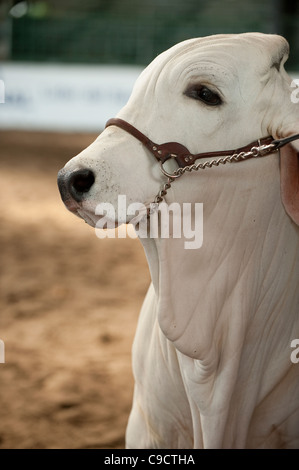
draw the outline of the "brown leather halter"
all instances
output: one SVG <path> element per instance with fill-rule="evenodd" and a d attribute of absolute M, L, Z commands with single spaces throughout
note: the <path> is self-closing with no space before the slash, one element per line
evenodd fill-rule
<path fill-rule="evenodd" d="M 229 154 L 238 154 L 242 152 L 248 152 L 254 148 L 271 145 L 270 149 L 262 149 L 268 153 L 272 152 L 291 141 L 299 138 L 299 134 L 285 139 L 275 140 L 270 136 L 262 138 L 243 147 L 237 149 L 231 150 L 218 151 L 195 154 L 191 154 L 187 148 L 181 144 L 176 142 L 169 142 L 161 144 L 154 143 L 149 138 L 128 122 L 118 118 L 112 118 L 106 122 L 106 127 L 113 125 L 121 128 L 136 138 L 155 156 L 157 160 L 163 163 L 170 158 L 174 158 L 180 168 L 192 165 L 196 160 L 204 158 L 226 156 Z M 254 154 L 246 158 L 251 158 L 255 156 Z"/>
<path fill-rule="evenodd" d="M 130 134 L 140 141 L 155 157 L 159 161 L 162 173 L 168 178 L 168 181 L 163 187 L 157 195 L 154 202 L 158 203 L 162 201 L 173 181 L 187 171 L 203 169 L 221 164 L 238 162 L 251 158 L 262 157 L 267 155 L 276 151 L 281 147 L 295 140 L 299 139 L 299 134 L 294 135 L 283 139 L 278 139 L 274 140 L 271 136 L 264 137 L 243 147 L 233 150 L 225 150 L 195 154 L 190 153 L 188 149 L 182 144 L 175 142 L 170 142 L 159 144 L 152 141 L 135 127 L 127 122 L 119 118 L 113 118 L 108 120 L 105 127 L 114 125 L 122 129 Z M 174 159 L 177 163 L 179 168 L 171 174 L 164 169 L 163 165 L 169 159 Z M 217 156 L 217 160 L 207 161 L 195 164 L 195 160 Z"/>

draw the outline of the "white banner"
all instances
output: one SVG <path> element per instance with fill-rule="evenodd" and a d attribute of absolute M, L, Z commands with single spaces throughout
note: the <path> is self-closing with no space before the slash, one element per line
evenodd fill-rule
<path fill-rule="evenodd" d="M 2 100 L 0 100 L 0 129 L 17 129 L 63 131 L 79 131 L 97 132 L 103 129 L 107 120 L 115 115 L 126 103 L 131 93 L 134 84 L 143 68 L 131 66 L 103 66 L 36 64 L 5 63 L 0 65 L 0 79 Z"/>

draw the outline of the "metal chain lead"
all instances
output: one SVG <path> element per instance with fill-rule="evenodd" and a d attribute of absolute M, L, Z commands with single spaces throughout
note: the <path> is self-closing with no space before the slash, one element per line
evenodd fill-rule
<path fill-rule="evenodd" d="M 164 200 L 164 198 L 170 188 L 172 183 L 178 178 L 182 176 L 186 172 L 198 171 L 200 169 L 211 168 L 214 166 L 218 166 L 222 164 L 230 163 L 245 160 L 250 157 L 254 157 L 255 158 L 263 156 L 278 150 L 275 144 L 271 144 L 267 145 L 263 145 L 258 147 L 252 147 L 249 152 L 241 152 L 237 154 L 230 155 L 209 161 L 202 162 L 179 168 L 171 174 L 164 170 L 162 162 L 160 165 L 161 172 L 169 179 L 166 181 L 156 196 L 153 203 L 154 207 L 155 207 Z M 172 158 L 176 158 L 174 154 Z"/>
<path fill-rule="evenodd" d="M 167 193 L 168 189 L 170 189 L 171 185 L 174 180 L 174 178 L 172 178 L 168 177 L 168 181 L 164 184 L 156 196 L 154 200 L 153 204 L 158 204 L 163 201 L 164 197 Z"/>

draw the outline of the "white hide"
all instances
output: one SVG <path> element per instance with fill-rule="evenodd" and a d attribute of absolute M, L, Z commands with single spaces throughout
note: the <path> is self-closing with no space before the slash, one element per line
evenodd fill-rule
<path fill-rule="evenodd" d="M 184 250 L 184 239 L 142 239 L 151 272 L 152 281 L 140 315 L 133 350 L 133 369 L 136 382 L 133 405 L 127 430 L 127 448 L 299 448 L 299 365 L 291 362 L 291 341 L 299 336 L 299 236 L 297 222 L 298 177 L 289 185 L 287 152 L 292 155 L 294 172 L 298 165 L 296 153 L 288 146 L 285 160 L 278 154 L 187 174 L 174 182 L 166 197 L 167 202 L 203 202 L 203 246 L 196 250 Z M 179 44 L 157 57 L 141 75 L 136 84 L 129 102 L 118 114 L 157 143 L 175 141 L 185 145 L 193 153 L 238 148 L 264 136 L 283 137 L 299 132 L 299 105 L 291 102 L 291 81 L 283 67 L 288 54 L 288 43 L 279 36 L 249 33 L 238 35 L 221 35 L 190 40 Z M 165 180 L 154 158 L 139 141 L 121 129 L 112 126 L 106 129 L 93 144 L 66 165 L 66 172 L 88 167 L 96 174 L 96 180 L 85 200 L 78 207 L 78 213 L 92 224 L 96 224 L 95 207 L 99 202 L 110 202 L 116 206 L 118 194 L 126 194 L 128 202 L 150 203 Z M 188 86 L 197 83 L 205 85 L 220 95 L 223 101 L 220 106 L 209 106 L 184 94 Z M 280 182 L 280 165 L 285 181 Z"/>

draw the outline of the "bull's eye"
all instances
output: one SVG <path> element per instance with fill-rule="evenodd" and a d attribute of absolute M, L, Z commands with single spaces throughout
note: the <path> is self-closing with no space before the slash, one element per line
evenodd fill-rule
<path fill-rule="evenodd" d="M 202 85 L 193 85 L 186 90 L 185 95 L 189 97 L 203 102 L 208 105 L 213 106 L 221 105 L 222 101 L 219 95 L 211 90 L 206 86 Z"/>

